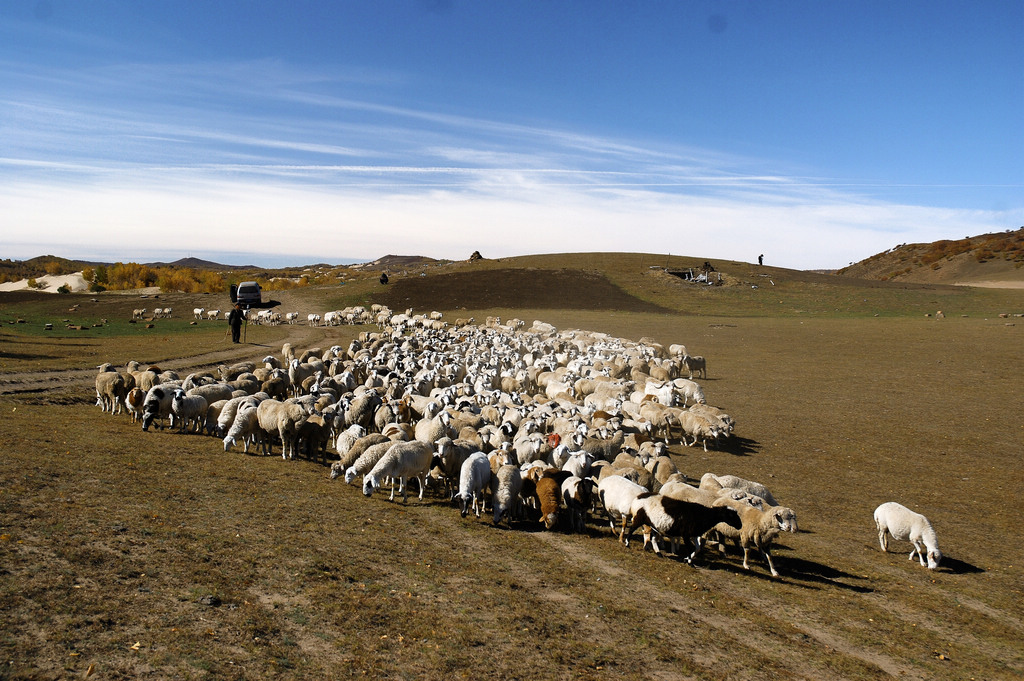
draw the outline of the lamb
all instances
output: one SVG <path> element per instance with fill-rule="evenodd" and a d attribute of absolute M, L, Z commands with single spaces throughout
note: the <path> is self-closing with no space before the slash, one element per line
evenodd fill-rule
<path fill-rule="evenodd" d="M 463 519 L 467 516 L 471 507 L 475 514 L 479 519 L 484 503 L 485 490 L 490 485 L 491 472 L 489 462 L 486 455 L 481 452 L 477 452 L 465 459 L 460 472 L 460 478 L 459 491 L 455 497 L 460 500 L 460 512 Z"/>
<path fill-rule="evenodd" d="M 133 423 L 138 422 L 143 416 L 143 408 L 146 395 L 146 392 L 136 387 L 129 390 L 124 400 L 126 408 L 131 417 Z"/>
<path fill-rule="evenodd" d="M 220 316 L 221 310 L 217 309 L 213 310 L 206 311 L 207 320 L 218 320 Z"/>
<path fill-rule="evenodd" d="M 609 475 L 598 482 L 598 495 L 609 521 L 611 530 L 614 534 L 617 521 L 624 527 L 631 518 L 631 506 L 634 500 L 641 494 L 649 492 L 648 489 L 620 475 Z M 620 541 L 624 541 L 623 532 L 620 531 Z"/>
<path fill-rule="evenodd" d="M 241 409 L 244 404 L 249 404 L 254 407 L 260 402 L 251 396 L 230 398 L 223 406 L 217 419 L 216 430 L 217 434 L 227 432 L 235 422 L 237 412 Z"/>
<path fill-rule="evenodd" d="M 386 453 L 390 448 L 396 444 L 395 442 L 385 438 L 384 441 L 368 446 L 349 468 L 345 470 L 345 482 L 350 485 L 356 477 L 364 475 L 372 470 L 376 464 Z"/>
<path fill-rule="evenodd" d="M 422 500 L 425 487 L 425 479 L 429 471 L 433 453 L 432 446 L 425 442 L 415 440 L 406 442 L 401 442 L 394 444 L 363 478 L 363 494 L 369 497 L 385 478 L 390 477 L 392 481 L 390 501 L 394 501 L 394 481 L 398 478 L 403 494 L 403 502 L 407 502 L 408 491 L 406 483 L 409 478 L 416 478 L 419 483 L 419 499 Z"/>
<path fill-rule="evenodd" d="M 748 557 L 750 549 L 756 547 L 766 557 L 772 576 L 779 577 L 778 572 L 774 567 L 770 553 L 770 546 L 780 531 L 797 532 L 797 521 L 795 512 L 788 507 L 774 506 L 762 511 L 748 505 L 733 506 L 742 524 L 737 528 L 732 524 L 720 523 L 711 528 L 723 538 L 735 541 L 744 551 L 743 568 L 749 570 Z"/>
<path fill-rule="evenodd" d="M 179 388 L 173 392 L 171 410 L 175 417 L 180 420 L 179 427 L 179 432 L 185 432 L 192 428 L 194 432 L 199 432 L 205 425 L 208 404 L 206 399 L 199 395 L 186 395 L 185 391 Z"/>
<path fill-rule="evenodd" d="M 522 475 L 518 467 L 513 465 L 505 465 L 500 468 L 494 476 L 496 481 L 492 498 L 493 514 L 493 524 L 497 526 L 504 517 L 511 524 L 513 518 L 520 519 L 522 512 L 520 497 L 523 487 Z"/>
<path fill-rule="evenodd" d="M 907 508 L 896 502 L 886 502 L 877 507 L 874 512 L 874 518 L 882 551 L 888 553 L 886 533 L 898 540 L 909 540 L 914 547 L 909 556 L 910 561 L 917 555 L 922 566 L 927 565 L 928 569 L 936 569 L 942 558 L 935 531 L 926 517 Z"/>
<path fill-rule="evenodd" d="M 692 380 L 695 372 L 702 378 L 707 379 L 706 368 L 706 359 L 702 356 L 697 356 L 683 355 L 682 360 L 683 366 L 685 366 L 689 373 L 688 378 Z"/>
<path fill-rule="evenodd" d="M 201 320 L 206 312 L 205 308 L 201 307 L 193 308 L 193 315 L 196 320 Z"/>
<path fill-rule="evenodd" d="M 693 550 L 688 556 L 684 557 L 684 561 L 690 564 L 701 547 L 697 539 L 717 525 L 722 524 L 737 529 L 741 527 L 740 517 L 736 510 L 730 507 L 718 506 L 709 507 L 699 503 L 680 500 L 659 494 L 640 494 L 631 505 L 630 513 L 632 518 L 629 524 L 629 532 L 625 534 L 624 541 L 628 546 L 628 539 L 637 527 L 643 527 L 644 539 L 644 549 L 650 543 L 656 554 L 662 554 L 652 535 L 652 531 L 669 538 L 680 538 L 691 545 Z"/>
<path fill-rule="evenodd" d="M 768 489 L 762 484 L 730 475 L 717 476 L 711 473 L 706 473 L 701 477 L 700 488 L 712 491 L 722 488 L 728 488 L 739 489 L 751 495 L 759 497 L 771 506 L 779 506 L 779 504 Z"/>

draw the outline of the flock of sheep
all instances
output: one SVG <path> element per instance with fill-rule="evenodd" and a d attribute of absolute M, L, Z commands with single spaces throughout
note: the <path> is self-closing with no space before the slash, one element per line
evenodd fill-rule
<path fill-rule="evenodd" d="M 286 343 L 280 355 L 185 376 L 129 361 L 124 372 L 103 364 L 96 379 L 97 405 L 112 413 L 128 412 L 146 431 L 152 424 L 221 437 L 224 450 L 257 448 L 268 455 L 278 443 L 286 460 L 298 455 L 331 464 L 329 477 L 361 482 L 366 497 L 385 486 L 406 499 L 414 484 L 420 500 L 428 488 L 456 504 L 463 516 L 491 511 L 494 523 L 542 522 L 547 530 L 582 531 L 590 519 L 606 521 L 626 546 L 636 529 L 660 556 L 659 540 L 671 542 L 674 553 L 690 563 L 704 544 L 732 542 L 742 549 L 745 569 L 751 549 L 761 551 L 773 576 L 778 576 L 769 549 L 780 532 L 797 532 L 796 512 L 780 504 L 763 484 L 729 475 L 704 474 L 697 483 L 683 474 L 668 455 L 667 444 L 718 446 L 733 435 L 735 420 L 723 410 L 709 405 L 694 373 L 706 377 L 706 362 L 679 345 L 665 347 L 650 339 L 633 341 L 581 330 L 559 331 L 547 323 L 489 318 L 479 325 L 469 318 L 446 323 L 439 313 L 416 315 L 376 306 L 360 318 L 377 322 L 378 332 L 364 331 L 346 347 L 312 348 L 299 353 Z M 924 517 L 890 501 L 874 512 L 881 545 L 887 551 L 886 535 L 910 540 L 920 561 L 933 569 L 941 559 L 933 529 Z"/>

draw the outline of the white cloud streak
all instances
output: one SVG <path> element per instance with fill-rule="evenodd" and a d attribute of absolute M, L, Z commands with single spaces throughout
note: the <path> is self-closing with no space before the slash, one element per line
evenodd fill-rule
<path fill-rule="evenodd" d="M 477 249 L 489 257 L 548 252 L 639 251 L 752 261 L 762 252 L 772 264 L 798 268 L 838 267 L 903 242 L 928 241 L 1001 230 L 1024 223 L 1023 209 L 970 211 L 871 199 L 872 183 L 814 177 L 766 162 L 689 147 L 603 138 L 562 129 L 469 117 L 331 94 L 319 74 L 293 74 L 277 63 L 258 83 L 252 64 L 221 64 L 220 68 L 135 66 L 83 73 L 45 72 L 44 80 L 75 86 L 62 95 L 26 89 L 30 74 L 22 73 L 0 104 L 0 136 L 7 142 L 0 165 L 0 243 L 6 257 L 30 257 L 46 251 L 69 257 L 133 260 L 148 252 L 174 259 L 188 253 L 265 253 L 267 257 L 345 261 L 396 253 L 460 259 Z M 377 85 L 402 81 L 386 74 L 365 79 Z M 119 85 L 128 91 L 112 106 L 107 95 Z"/>

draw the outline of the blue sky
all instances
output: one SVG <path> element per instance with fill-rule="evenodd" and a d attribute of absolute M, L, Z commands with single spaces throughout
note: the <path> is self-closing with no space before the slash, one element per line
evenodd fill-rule
<path fill-rule="evenodd" d="M 1024 3 L 1007 2 L 788 2 L 407 0 L 343 2 L 6 0 L 0 4 L 0 257 L 24 258 L 47 253 L 83 259 L 143 261 L 191 256 L 268 266 L 366 261 L 388 253 L 463 259 L 477 249 L 486 257 L 555 252 L 637 251 L 754 261 L 801 269 L 839 267 L 899 244 L 1015 229 L 1024 224 Z"/>

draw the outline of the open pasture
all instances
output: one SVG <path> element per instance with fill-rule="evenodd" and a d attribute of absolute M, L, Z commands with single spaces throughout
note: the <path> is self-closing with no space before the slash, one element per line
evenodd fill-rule
<path fill-rule="evenodd" d="M 217 438 L 142 431 L 124 416 L 109 416 L 93 406 L 92 367 L 102 361 L 157 362 L 181 370 L 243 358 L 258 360 L 288 340 L 300 348 L 349 340 L 360 328 L 313 329 L 303 326 L 252 329 L 248 344 L 232 347 L 221 327 L 160 329 L 167 338 L 126 333 L 101 337 L 40 337 L 3 323 L 0 410 L 5 452 L 0 465 L 0 678 L 105 678 L 216 678 L 771 679 L 1014 679 L 1024 675 L 1020 490 L 1024 487 L 1024 434 L 1019 369 L 1024 363 L 1024 325 L 992 315 L 1012 299 L 989 293 L 940 291 L 965 307 L 941 320 L 919 313 L 921 289 L 886 293 L 894 303 L 862 313 L 757 309 L 710 308 L 701 291 L 701 314 L 681 314 L 691 303 L 667 285 L 654 288 L 609 269 L 605 274 L 624 297 L 613 305 L 573 306 L 594 279 L 568 276 L 557 291 L 520 296 L 520 306 L 478 298 L 454 305 L 443 287 L 418 300 L 415 282 L 343 292 L 352 302 L 393 295 L 420 311 L 436 307 L 448 318 L 494 314 L 685 345 L 708 360 L 705 394 L 739 420 L 735 439 L 720 451 L 672 446 L 673 459 L 693 479 L 708 471 L 761 481 L 798 514 L 800 533 L 780 536 L 774 554 L 780 578 L 772 578 L 759 554 L 745 572 L 740 555 L 703 553 L 694 567 L 617 543 L 599 521 L 580 534 L 543 531 L 533 522 L 496 530 L 487 519 L 461 518 L 453 505 L 435 496 L 401 505 L 329 478 L 325 467 L 307 461 L 224 453 Z M 873 508 L 892 499 L 930 517 L 945 557 L 934 572 L 908 560 L 909 542 L 881 553 L 872 519 Z M 337 290 L 292 291 L 284 304 L 304 310 L 340 306 Z M 807 308 L 816 293 L 780 279 Z M 853 302 L 860 293 L 838 286 L 824 295 Z M 5 320 L 24 304 L 0 302 Z M 78 370 L 63 380 L 53 375 L 61 365 Z"/>

